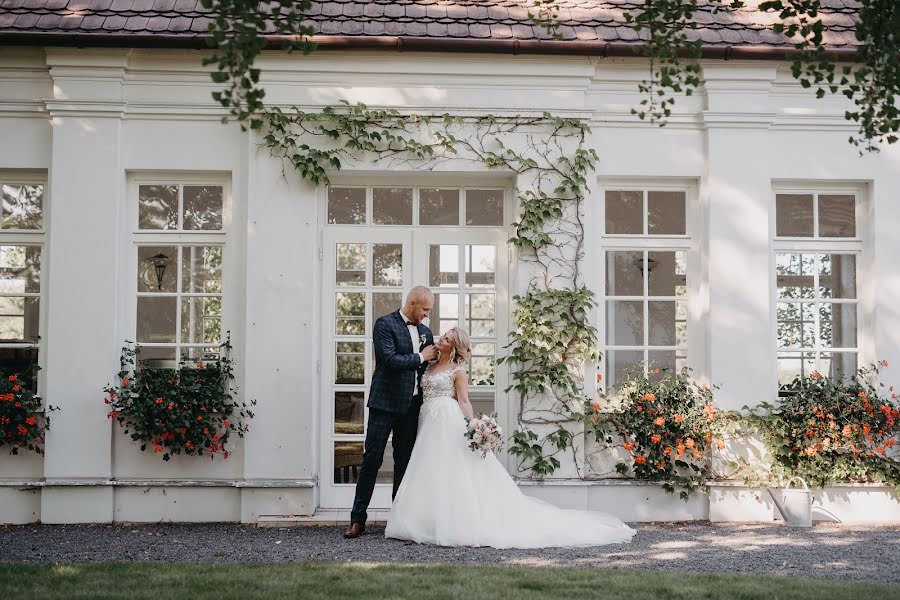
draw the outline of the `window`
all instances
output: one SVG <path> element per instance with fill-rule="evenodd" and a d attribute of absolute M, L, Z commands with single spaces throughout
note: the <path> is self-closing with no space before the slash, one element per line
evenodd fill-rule
<path fill-rule="evenodd" d="M 135 251 L 135 339 L 141 348 L 140 358 L 146 366 L 170 368 L 176 366 L 179 358 L 198 360 L 208 355 L 216 356 L 224 334 L 222 326 L 224 254 L 226 238 L 227 189 L 225 183 L 206 180 L 173 180 L 137 181 L 133 187 L 137 207 L 136 230 L 133 236 Z"/>
<path fill-rule="evenodd" d="M 854 373 L 857 369 L 859 352 L 858 323 L 857 271 L 862 248 L 857 229 L 858 197 L 857 193 L 786 190 L 775 194 L 775 291 L 778 380 L 780 389 L 799 375 L 807 375 L 815 371 L 831 377 Z"/>
<path fill-rule="evenodd" d="M 41 269 L 43 249 L 46 245 L 46 232 L 44 228 L 45 175 L 8 172 L 0 172 L 0 192 L 2 199 L 0 206 L 0 370 L 21 373 L 33 391 L 37 392 L 37 373 L 29 368 L 38 363 L 42 327 L 41 306 Z"/>
<path fill-rule="evenodd" d="M 483 226 L 500 227 L 504 225 L 504 192 L 503 188 L 372 187 L 332 186 L 328 190 L 326 223 L 333 225 L 383 225 L 404 226 L 421 225 L 425 226 L 476 227 Z"/>
<path fill-rule="evenodd" d="M 688 337 L 688 258 L 692 243 L 687 229 L 687 189 L 609 189 L 605 192 L 604 277 L 604 324 L 606 380 L 610 390 L 625 379 L 629 373 L 641 368 L 653 379 L 658 378 L 662 369 L 678 370 L 687 365 Z"/>

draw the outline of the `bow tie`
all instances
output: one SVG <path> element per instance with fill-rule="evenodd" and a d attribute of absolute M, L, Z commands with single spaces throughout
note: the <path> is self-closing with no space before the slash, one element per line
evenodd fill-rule
<path fill-rule="evenodd" d="M 407 326 L 411 326 L 415 327 L 418 326 L 414 323 L 410 321 L 405 321 L 405 323 Z"/>

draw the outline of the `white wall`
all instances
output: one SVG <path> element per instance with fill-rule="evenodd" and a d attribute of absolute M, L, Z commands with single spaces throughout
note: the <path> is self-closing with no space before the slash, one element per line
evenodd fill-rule
<path fill-rule="evenodd" d="M 266 156 L 255 137 L 219 123 L 220 111 L 210 100 L 211 85 L 196 52 L 155 50 L 12 49 L 0 56 L 0 131 L 16 144 L 0 143 L 0 169 L 41 169 L 48 173 L 50 244 L 43 278 L 49 304 L 46 398 L 60 407 L 47 440 L 47 458 L 0 456 L 0 483 L 47 480 L 42 493 L 4 486 L 0 520 L 49 522 L 178 519 L 256 520 L 259 515 L 311 513 L 316 508 L 319 471 L 319 385 L 316 365 L 319 331 L 318 223 L 315 190 Z M 894 265 L 900 246 L 896 233 L 900 224 L 900 144 L 861 159 L 845 140 L 855 130 L 843 120 L 843 99 L 817 100 L 794 83 L 785 64 L 705 61 L 703 92 L 679 101 L 669 125 L 664 130 L 639 121 L 628 113 L 639 100 L 635 84 L 646 75 L 646 66 L 637 59 L 322 52 L 306 57 L 269 53 L 261 60 L 269 103 L 316 108 L 342 100 L 435 113 L 550 112 L 586 118 L 594 129 L 588 143 L 599 152 L 596 177 L 644 181 L 666 177 L 697 183 L 704 232 L 700 240 L 708 283 L 701 304 L 708 316 L 706 332 L 692 347 L 702 377 L 723 386 L 717 401 L 730 409 L 772 398 L 776 365 L 770 323 L 772 181 L 840 182 L 861 185 L 870 197 L 867 250 L 872 262 L 860 284 L 868 294 L 861 304 L 873 317 L 865 359 L 884 358 L 900 366 L 900 342 L 893 333 L 900 325 L 900 274 Z M 251 431 L 227 461 L 179 457 L 167 464 L 139 450 L 106 419 L 101 389 L 115 373 L 123 332 L 123 302 L 117 298 L 120 249 L 129 242 L 122 222 L 127 172 L 226 172 L 231 180 L 235 226 L 229 238 L 239 260 L 233 271 L 241 290 L 228 299 L 237 314 L 233 327 L 241 399 L 258 401 Z M 733 504 L 685 503 L 641 488 L 577 485 L 528 490 L 564 504 L 621 507 L 628 518 L 764 518 L 768 514 L 723 491 L 712 498 Z M 598 193 L 587 204 L 589 251 L 584 271 L 595 289 L 601 291 Z M 147 495 L 133 487 L 109 485 L 110 480 L 154 480 Z M 900 382 L 889 368 L 886 383 Z"/>

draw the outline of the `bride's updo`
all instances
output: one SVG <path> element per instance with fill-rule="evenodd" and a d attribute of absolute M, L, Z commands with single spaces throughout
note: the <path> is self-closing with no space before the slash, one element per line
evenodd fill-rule
<path fill-rule="evenodd" d="M 446 333 L 451 343 L 450 360 L 455 363 L 460 364 L 468 360 L 470 352 L 470 342 L 469 337 L 466 331 L 458 327 L 454 327 L 449 330 Z"/>

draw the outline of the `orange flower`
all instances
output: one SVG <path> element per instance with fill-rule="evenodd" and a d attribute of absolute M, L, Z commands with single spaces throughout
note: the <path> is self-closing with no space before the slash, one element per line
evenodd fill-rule
<path fill-rule="evenodd" d="M 30 416 L 25 419 L 25 420 L 27 424 L 32 426 L 36 425 L 36 418 L 32 416 Z"/>
<path fill-rule="evenodd" d="M 203 417 L 200 415 L 197 416 L 197 421 L 202 421 Z"/>
<path fill-rule="evenodd" d="M 174 403 L 170 402 L 168 405 L 168 410 L 173 410 L 175 406 Z"/>
<path fill-rule="evenodd" d="M 218 434 L 214 434 L 212 437 L 213 442 L 214 441 L 218 441 L 220 439 Z"/>
<path fill-rule="evenodd" d="M 820 375 L 818 371 L 814 371 L 811 373 L 811 377 L 816 380 L 820 378 Z"/>
<path fill-rule="evenodd" d="M 695 449 L 693 453 L 693 458 L 696 460 L 698 460 L 702 458 L 702 454 L 699 450 Z"/>
<path fill-rule="evenodd" d="M 654 420 L 654 424 L 658 426 L 664 426 L 666 420 L 662 417 L 658 417 Z"/>
<path fill-rule="evenodd" d="M 710 403 L 705 406 L 705 412 L 706 410 L 708 420 L 711 421 L 715 420 L 715 409 L 714 405 Z"/>
<path fill-rule="evenodd" d="M 843 437 L 851 437 L 852 435 L 852 429 L 850 425 L 845 425 L 842 429 L 842 433 Z"/>
<path fill-rule="evenodd" d="M 224 419 L 222 423 L 222 426 L 226 428 L 229 426 L 229 421 L 228 419 Z"/>
<path fill-rule="evenodd" d="M 679 423 L 680 424 L 683 420 L 683 416 L 680 414 L 676 414 L 674 417 L 674 419 L 675 423 Z"/>
<path fill-rule="evenodd" d="M 892 447 L 896 444 L 896 440 L 892 439 L 889 439 L 884 442 L 884 446 L 888 447 Z M 35 423 L 29 423 L 33 425 Z"/>
<path fill-rule="evenodd" d="M 678 444 L 676 448 L 676 458 L 679 458 L 684 454 L 685 450 L 685 446 L 682 444 Z"/>
<path fill-rule="evenodd" d="M 635 446 L 634 442 L 630 441 L 627 442 L 622 445 L 624 449 L 629 451 L 633 449 Z"/>
<path fill-rule="evenodd" d="M 657 463 L 656 468 L 659 470 L 664 470 L 665 468 L 665 462 L 663 461 L 661 461 Z"/>
<path fill-rule="evenodd" d="M 19 385 L 14 385 L 12 388 L 13 392 L 19 392 L 21 388 Z"/>
<path fill-rule="evenodd" d="M 684 445 L 688 448 L 694 448 L 695 444 L 695 441 L 691 438 L 687 438 L 684 443 Z"/>
<path fill-rule="evenodd" d="M 162 404 L 164 401 L 162 397 L 157 397 L 155 400 L 155 404 Z"/>
<path fill-rule="evenodd" d="M 601 382 L 603 379 L 603 374 L 598 372 L 596 375 L 596 380 L 597 382 Z"/>
<path fill-rule="evenodd" d="M 128 377 L 125 377 L 122 382 L 122 386 L 124 387 L 128 387 L 130 382 L 130 381 Z"/>
<path fill-rule="evenodd" d="M 810 428 L 811 429 L 807 429 L 806 432 L 807 437 L 813 437 L 814 433 L 814 431 Z"/>
<path fill-rule="evenodd" d="M 888 362 L 886 359 L 882 359 L 879 364 L 883 367 L 888 367 Z"/>
<path fill-rule="evenodd" d="M 666 456 L 670 456 L 672 453 L 672 447 L 666 447 L 664 450 L 664 455 Z"/>
<path fill-rule="evenodd" d="M 661 437 L 659 434 L 655 434 L 650 437 L 652 443 L 657 444 L 661 441 Z"/>
<path fill-rule="evenodd" d="M 717 443 L 717 448 L 720 449 L 724 449 L 726 445 L 724 441 L 725 440 L 718 440 Z"/>
<path fill-rule="evenodd" d="M 635 410 L 637 411 L 635 412 L 642 412 L 643 410 L 644 409 L 640 406 L 636 406 Z"/>
<path fill-rule="evenodd" d="M 13 382 L 17 381 L 17 375 L 13 374 L 8 377 L 8 381 Z"/>
<path fill-rule="evenodd" d="M 197 363 L 197 368 L 201 369 L 205 368 L 205 365 L 203 361 L 202 360 Z"/>
<path fill-rule="evenodd" d="M 812 457 L 816 456 L 817 452 L 818 452 L 816 448 L 814 447 L 810 447 L 806 448 L 805 452 L 808 457 Z"/>
<path fill-rule="evenodd" d="M 111 419 L 115 419 L 117 418 L 119 414 L 117 411 L 113 410 L 114 411 L 110 411 L 107 416 Z"/>
<path fill-rule="evenodd" d="M 598 402 L 594 402 L 593 404 L 592 402 L 592 407 L 595 411 L 599 411 L 600 409 L 600 405 Z"/>
<path fill-rule="evenodd" d="M 871 427 L 868 423 L 864 423 L 862 427 L 863 432 L 865 436 L 868 436 L 871 432 Z"/>
<path fill-rule="evenodd" d="M 866 392 L 864 391 L 862 391 L 858 393 L 858 396 L 865 399 L 867 396 Z"/>
<path fill-rule="evenodd" d="M 648 392 L 644 394 L 643 399 L 649 402 L 655 402 L 656 398 L 655 394 L 651 393 L 652 392 Z"/>
<path fill-rule="evenodd" d="M 636 455 L 634 459 L 635 463 L 641 465 L 645 464 L 647 459 L 644 455 Z"/>

